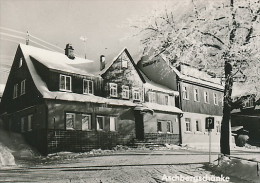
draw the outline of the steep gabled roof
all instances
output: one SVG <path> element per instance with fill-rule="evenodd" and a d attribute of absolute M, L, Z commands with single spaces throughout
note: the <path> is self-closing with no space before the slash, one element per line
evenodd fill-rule
<path fill-rule="evenodd" d="M 83 70 L 81 64 L 86 64 L 93 63 L 93 61 L 76 57 L 74 58 L 76 59 L 70 59 L 64 54 L 47 50 L 27 45 L 21 44 L 20 43 L 21 50 L 22 48 L 23 53 L 27 55 L 27 60 L 32 58 L 41 63 L 47 67 L 51 69 L 53 69 L 67 72 L 84 75 L 88 75 L 91 74 L 84 69 Z"/>
<path fill-rule="evenodd" d="M 113 58 L 114 59 L 108 60 L 108 64 L 109 63 L 102 71 L 101 70 L 99 74 L 101 75 L 105 74 L 108 70 L 113 64 L 120 56 L 124 51 L 127 55 L 132 64 L 139 76 L 143 83 L 145 83 L 145 80 L 134 62 L 134 61 L 127 49 L 128 48 L 123 48 L 123 50 L 119 52 L 120 53 Z"/>
<path fill-rule="evenodd" d="M 56 99 L 70 101 L 87 102 L 98 103 L 114 105 L 127 106 L 138 106 L 141 104 L 137 104 L 130 101 L 114 99 L 109 99 L 93 95 L 85 95 L 81 94 L 64 92 L 56 91 L 49 91 L 47 86 L 46 84 L 41 78 L 37 72 L 35 68 L 33 63 L 31 54 L 37 55 L 37 51 L 39 51 L 39 54 L 49 54 L 49 51 L 22 44 L 19 45 L 19 46 L 23 54 L 26 64 L 28 67 L 29 71 L 37 89 L 41 94 L 43 98 L 48 99 Z M 48 67 L 52 67 L 51 68 L 55 66 L 55 64 L 49 63 Z M 51 52 L 49 56 L 53 54 Z M 45 64 L 47 63 L 43 61 Z M 58 55 L 56 58 L 59 57 Z"/>

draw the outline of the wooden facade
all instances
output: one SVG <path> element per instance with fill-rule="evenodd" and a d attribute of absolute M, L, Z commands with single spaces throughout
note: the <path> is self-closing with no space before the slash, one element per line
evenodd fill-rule
<path fill-rule="evenodd" d="M 171 106 L 174 110 L 175 102 L 175 98 L 174 94 L 164 93 L 163 90 L 149 89 L 144 87 L 145 80 L 136 66 L 130 55 L 126 49 L 112 63 L 101 76 L 86 72 L 86 74 L 72 72 L 58 68 L 53 68 L 39 58 L 48 58 L 48 51 L 25 45 L 19 45 L 3 96 L 2 105 L 4 106 L 3 117 L 6 129 L 17 132 L 22 133 L 27 142 L 35 147 L 43 154 L 47 154 L 60 151 L 77 151 L 75 152 L 87 151 L 96 148 L 110 149 L 118 144 L 126 145 L 133 142 L 137 139 L 142 140 L 146 142 L 169 143 L 179 144 L 180 140 L 179 121 L 180 110 L 176 108 L 176 111 L 163 111 L 159 106 Z M 158 105 L 156 109 L 150 109 L 142 105 L 146 102 L 154 102 Z M 116 84 L 116 96 L 111 96 L 110 82 Z M 156 101 L 151 101 L 148 96 L 149 91 L 156 93 Z M 84 80 L 87 80 L 89 92 L 84 92 Z M 31 55 L 35 49 L 39 55 L 42 51 L 42 55 L 38 58 Z M 127 86 L 129 90 L 128 96 L 125 89 L 123 93 L 123 86 Z M 13 97 L 14 90 L 18 90 L 17 91 L 17 96 Z M 16 84 L 18 84 L 18 88 L 14 89 Z"/>

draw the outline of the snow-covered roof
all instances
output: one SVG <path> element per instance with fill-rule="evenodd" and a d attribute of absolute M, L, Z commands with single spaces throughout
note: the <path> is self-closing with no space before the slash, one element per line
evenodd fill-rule
<path fill-rule="evenodd" d="M 166 105 L 162 105 L 154 103 L 147 103 L 149 102 L 143 104 L 143 105 L 150 109 L 155 110 L 169 112 L 179 113 L 183 113 L 182 110 L 174 106 Z"/>
<path fill-rule="evenodd" d="M 180 95 L 179 94 L 179 92 L 177 91 L 175 91 L 167 87 L 156 83 L 151 80 L 141 71 L 140 72 L 145 81 L 146 82 L 142 85 L 147 89 L 150 89 L 155 91 L 159 91 L 165 93 L 172 94 L 176 96 Z"/>
<path fill-rule="evenodd" d="M 75 59 L 70 59 L 64 54 L 47 50 L 27 45 L 21 44 L 20 43 L 20 47 L 21 47 L 24 53 L 25 51 L 28 55 L 44 65 L 49 68 L 52 69 L 68 72 L 73 73 L 84 75 L 92 75 L 78 65 L 93 63 L 93 61 L 86 59 L 75 57 Z"/>
<path fill-rule="evenodd" d="M 5 88 L 5 84 L 0 84 L 0 98 L 2 96 Z"/>
<path fill-rule="evenodd" d="M 180 79 L 189 81 L 209 86 L 220 89 L 222 89 L 223 91 L 224 88 L 225 87 L 220 84 L 220 79 L 215 78 L 211 78 L 208 74 L 195 68 L 193 68 L 189 66 L 181 65 L 181 71 L 178 70 L 174 67 L 169 64 L 166 65 L 169 65 L 171 69 L 175 72 Z M 162 54 L 161 53 L 161 57 L 167 64 L 167 58 Z"/>

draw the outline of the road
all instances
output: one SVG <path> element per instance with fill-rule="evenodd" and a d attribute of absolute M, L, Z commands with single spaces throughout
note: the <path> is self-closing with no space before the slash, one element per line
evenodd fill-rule
<path fill-rule="evenodd" d="M 107 155 L 95 157 L 85 157 L 62 160 L 57 159 L 57 161 L 46 163 L 37 163 L 33 164 L 29 161 L 20 161 L 20 165 L 17 167 L 11 167 L 7 169 L 0 169 L 0 182 L 48 182 L 52 183 L 55 182 L 60 183 L 73 182 L 96 183 L 121 183 L 119 182 L 128 183 L 150 183 L 163 182 L 161 178 L 165 175 L 170 176 L 176 175 L 189 176 L 199 176 L 212 175 L 219 176 L 210 171 L 206 166 L 209 157 L 207 152 L 189 151 L 182 150 L 160 151 L 139 150 L 137 151 L 122 151 Z M 249 152 L 237 151 L 231 153 L 235 156 L 250 158 L 259 157 L 259 152 Z M 216 160 L 218 156 L 216 152 L 213 151 L 212 160 Z M 231 182 L 244 182 L 246 181 L 241 181 L 231 177 Z"/>

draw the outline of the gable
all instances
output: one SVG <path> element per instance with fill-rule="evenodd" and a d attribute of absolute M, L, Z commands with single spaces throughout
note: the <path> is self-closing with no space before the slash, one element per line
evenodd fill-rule
<path fill-rule="evenodd" d="M 22 108 L 33 105 L 39 101 L 42 97 L 41 93 L 37 90 L 36 86 L 33 80 L 27 63 L 20 47 L 18 47 L 15 56 L 7 81 L 5 89 L 3 95 L 2 102 L 5 107 L 5 110 L 10 111 L 22 109 Z M 18 84 L 17 98 L 13 99 L 14 85 Z M 24 81 L 25 79 L 25 94 L 21 95 L 21 82 Z"/>
<path fill-rule="evenodd" d="M 128 49 L 124 49 L 112 62 L 103 72 L 102 76 L 105 80 L 109 80 L 117 83 L 123 80 L 128 81 L 130 82 L 128 83 L 133 83 L 137 82 L 141 84 L 141 83 L 145 83 L 145 81 L 140 72 L 136 66 L 131 56 L 127 50 Z"/>

